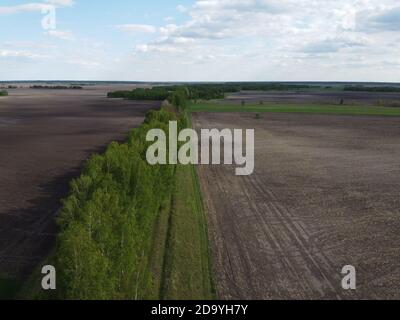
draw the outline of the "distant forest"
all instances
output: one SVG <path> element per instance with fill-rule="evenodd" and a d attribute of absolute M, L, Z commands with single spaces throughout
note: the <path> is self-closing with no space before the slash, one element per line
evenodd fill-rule
<path fill-rule="evenodd" d="M 159 100 L 172 99 L 175 93 L 179 91 L 184 91 L 188 99 L 193 100 L 203 100 L 220 99 L 224 98 L 225 93 L 230 93 L 239 92 L 244 90 L 251 91 L 268 91 L 272 90 L 283 91 L 305 89 L 313 88 L 313 86 L 307 85 L 284 84 L 274 83 L 232 83 L 230 84 L 197 84 L 183 85 L 163 86 L 159 86 L 149 89 L 138 88 L 131 91 L 117 91 L 108 93 L 108 98 L 122 98 L 132 100 Z"/>
<path fill-rule="evenodd" d="M 77 89 L 79 90 L 84 88 L 82 86 L 74 85 L 69 86 L 57 85 L 52 86 L 46 85 L 33 85 L 29 87 L 32 89 Z"/>
<path fill-rule="evenodd" d="M 129 91 L 117 91 L 108 93 L 108 98 L 121 98 L 131 100 L 158 100 L 162 101 L 167 99 L 171 102 L 176 92 L 184 92 L 187 100 L 202 100 L 223 99 L 226 93 L 233 93 L 243 91 L 287 91 L 313 89 L 322 90 L 332 89 L 332 87 L 304 84 L 265 83 L 256 83 L 234 83 L 212 84 L 192 84 L 182 85 L 160 86 L 156 86 L 150 89 L 139 88 Z M 400 93 L 400 87 L 392 86 L 374 86 L 352 85 L 346 85 L 343 87 L 338 86 L 338 90 L 346 91 L 379 92 L 391 92 Z"/>

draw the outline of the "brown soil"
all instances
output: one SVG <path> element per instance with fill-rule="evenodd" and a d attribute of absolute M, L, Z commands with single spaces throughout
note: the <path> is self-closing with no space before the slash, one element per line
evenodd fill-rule
<path fill-rule="evenodd" d="M 0 99 L 0 271 L 0 275 L 6 276 L 25 275 L 53 248 L 56 231 L 54 220 L 55 214 L 60 205 L 60 199 L 67 194 L 69 181 L 79 173 L 86 159 L 94 152 L 103 150 L 109 142 L 124 139 L 129 130 L 143 122 L 145 113 L 151 108 L 159 107 L 159 102 L 138 102 L 106 99 L 104 94 L 116 88 L 89 89 L 88 90 L 34 90 L 24 89 L 10 90 L 10 96 Z"/>
<path fill-rule="evenodd" d="M 400 118 L 278 114 L 266 114 L 258 121 L 253 114 L 202 113 L 193 115 L 196 128 L 255 128 L 256 140 L 256 163 L 254 175 L 246 177 L 236 177 L 232 166 L 198 166 L 204 201 L 208 217 L 218 295 L 223 299 L 400 299 L 400 165 Z M 341 286 L 341 268 L 346 265 L 354 265 L 357 271 L 357 291 L 344 291 Z"/>

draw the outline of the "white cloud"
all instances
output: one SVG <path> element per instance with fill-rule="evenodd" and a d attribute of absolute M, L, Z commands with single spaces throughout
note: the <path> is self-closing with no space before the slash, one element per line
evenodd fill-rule
<path fill-rule="evenodd" d="M 118 78 L 132 79 L 132 74 L 136 78 L 146 80 L 352 80 L 400 80 L 398 69 L 400 53 L 400 13 L 399 0 L 194 0 L 192 5 L 187 4 L 176 7 L 176 16 L 158 20 L 157 25 L 139 24 L 135 20 L 130 24 L 114 25 L 120 22 L 110 22 L 113 28 L 134 36 L 129 37 L 118 46 L 117 41 L 108 43 L 107 34 L 102 35 L 103 47 L 85 46 L 77 33 L 75 43 L 56 42 L 58 49 L 49 49 L 32 46 L 9 47 L 2 45 L 2 57 L 31 58 L 36 55 L 49 53 L 55 66 L 62 65 L 72 73 L 70 64 L 81 66 L 86 71 L 93 71 L 96 76 L 106 69 Z M 10 14 L 20 12 L 37 11 L 50 4 L 62 7 L 74 5 L 72 0 L 32 0 L 16 6 L 0 6 L 0 14 Z M 51 42 L 52 38 L 72 40 L 75 36 L 67 31 L 52 30 L 45 41 Z M 121 61 L 116 67 L 115 61 Z"/>
<path fill-rule="evenodd" d="M 29 51 L 22 50 L 24 51 L 12 50 L 1 50 L 0 48 L 0 59 L 3 58 L 25 58 L 32 59 L 39 58 L 43 58 L 48 57 L 44 55 L 40 55 Z"/>
<path fill-rule="evenodd" d="M 0 7 L 0 15 L 7 15 L 19 13 L 24 12 L 40 11 L 43 9 L 48 8 L 49 5 L 44 3 L 27 3 L 29 4 L 25 4 L 13 6 L 4 6 Z"/>
<path fill-rule="evenodd" d="M 73 0 L 48 0 L 44 1 L 46 2 L 53 5 L 60 6 L 71 6 L 75 3 L 74 2 Z"/>
<path fill-rule="evenodd" d="M 99 67 L 100 65 L 100 63 L 96 61 L 83 60 L 80 58 L 76 58 L 78 59 L 70 59 L 66 61 L 66 63 L 81 66 L 87 68 L 92 68 Z"/>
<path fill-rule="evenodd" d="M 157 30 L 157 28 L 156 27 L 151 25 L 137 24 L 123 24 L 125 25 L 121 25 L 115 26 L 119 29 L 126 32 L 133 34 L 151 33 L 155 33 Z"/>
<path fill-rule="evenodd" d="M 35 2 L 24 4 L 12 6 L 0 6 L 0 15 L 8 15 L 25 12 L 33 12 L 37 11 L 41 12 L 44 9 L 48 9 L 50 5 L 51 6 L 62 7 L 72 6 L 75 2 L 71 0 L 48 0 L 44 2 Z"/>
<path fill-rule="evenodd" d="M 176 8 L 178 12 L 183 13 L 187 12 L 188 9 L 184 6 L 182 5 L 178 5 Z"/>
<path fill-rule="evenodd" d="M 173 54 L 180 53 L 184 53 L 184 51 L 182 48 L 170 46 L 160 46 L 152 44 L 143 44 L 141 45 L 137 45 L 135 48 L 135 52 L 138 53 L 150 53 L 148 52 L 155 53 L 175 53 Z"/>
<path fill-rule="evenodd" d="M 211 11 L 229 10 L 239 12 L 258 12 L 262 11 L 272 13 L 284 12 L 289 8 L 285 3 L 291 1 L 265 0 L 198 0 L 194 6 L 195 9 L 197 9 L 210 12 Z"/>
<path fill-rule="evenodd" d="M 309 68 L 311 64 L 319 65 L 322 69 L 331 66 L 333 61 L 350 62 L 360 56 L 365 57 L 357 63 L 368 66 L 377 61 L 383 54 L 388 61 L 397 60 L 399 44 L 393 44 L 393 38 L 384 32 L 400 32 L 400 11 L 397 0 L 382 0 L 378 2 L 370 0 L 248 0 L 198 0 L 190 7 L 178 6 L 177 10 L 187 15 L 187 21 L 181 24 L 167 24 L 160 28 L 151 41 L 135 46 L 135 53 L 140 53 L 175 56 L 177 61 L 185 58 L 195 63 L 199 61 L 223 65 L 228 63 L 226 57 L 234 53 L 236 61 L 242 64 L 241 70 L 248 64 L 262 63 L 270 69 L 274 66 L 292 68 Z M 374 27 L 374 35 L 366 29 Z"/>
<path fill-rule="evenodd" d="M 344 35 L 331 38 L 327 38 L 320 40 L 313 41 L 307 44 L 299 50 L 308 53 L 330 53 L 337 52 L 343 49 L 357 47 L 364 47 L 371 44 L 371 40 L 364 36 L 347 35 Z"/>
<path fill-rule="evenodd" d="M 219 40 L 232 39 L 245 36 L 249 37 L 256 36 L 263 36 L 287 32 L 292 33 L 296 31 L 296 28 L 290 25 L 290 17 L 284 14 L 290 9 L 288 5 L 276 0 L 199 0 L 190 8 L 178 6 L 178 11 L 187 13 L 190 18 L 186 23 L 180 25 L 172 24 L 168 24 L 160 28 L 160 38 L 150 44 L 164 46 L 168 43 L 174 45 L 178 42 L 182 43 L 184 38 L 189 43 L 211 40 Z"/>
<path fill-rule="evenodd" d="M 73 36 L 72 32 L 68 31 L 56 30 L 48 30 L 50 31 L 46 31 L 45 34 L 50 36 L 53 37 L 57 38 L 57 39 L 70 41 L 74 40 L 74 36 Z"/>

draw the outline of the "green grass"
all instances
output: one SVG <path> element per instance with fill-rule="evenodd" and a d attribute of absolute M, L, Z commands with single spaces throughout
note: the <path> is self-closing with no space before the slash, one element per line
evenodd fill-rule
<path fill-rule="evenodd" d="M 8 92 L 4 90 L 0 90 L 0 96 L 8 96 Z"/>
<path fill-rule="evenodd" d="M 164 263 L 164 276 L 161 291 L 161 298 L 168 300 L 210 300 L 215 298 L 215 294 L 212 280 L 211 269 L 207 231 L 207 226 L 203 210 L 201 195 L 197 179 L 197 173 L 194 166 L 190 165 L 177 165 L 177 181 L 172 203 L 167 245 L 167 254 Z"/>
<path fill-rule="evenodd" d="M 170 203 L 166 203 L 161 210 L 154 230 L 153 245 L 149 271 L 151 275 L 151 285 L 144 299 L 179 300 L 210 300 L 215 298 L 214 286 L 212 277 L 207 228 L 196 169 L 193 165 L 178 165 L 176 169 L 176 179 L 173 193 Z"/>
<path fill-rule="evenodd" d="M 167 300 L 211 300 L 216 298 L 216 294 L 213 280 L 212 265 L 206 218 L 204 210 L 201 191 L 196 168 L 194 165 L 178 165 L 176 168 L 176 181 L 175 188 L 171 203 L 171 213 L 169 219 L 169 225 L 163 271 L 163 282 L 161 286 L 160 298 Z M 186 111 L 185 115 L 188 127 L 192 127 L 192 121 L 190 113 Z"/>
<path fill-rule="evenodd" d="M 162 295 L 162 291 L 164 272 L 164 262 L 169 254 L 166 249 L 166 245 L 168 237 L 169 225 L 171 213 L 171 207 L 172 199 L 168 199 L 160 210 L 160 212 L 154 228 L 152 248 L 151 257 L 149 263 L 149 271 L 151 279 L 151 283 L 148 290 L 144 296 L 146 300 L 158 300 Z"/>
<path fill-rule="evenodd" d="M 348 115 L 364 115 L 387 116 L 400 116 L 400 108 L 396 108 L 375 106 L 364 106 L 342 105 L 316 105 L 274 104 L 267 104 L 261 105 L 257 104 L 239 105 L 201 102 L 196 104 L 190 104 L 187 111 L 194 112 L 246 112 L 269 113 L 292 113 L 315 114 L 325 114 Z"/>
<path fill-rule="evenodd" d="M 174 191 L 169 203 L 165 203 L 161 209 L 154 231 L 152 253 L 150 264 L 150 271 L 152 284 L 145 299 L 180 300 L 210 300 L 216 298 L 212 274 L 211 258 L 209 248 L 207 225 L 196 168 L 192 165 L 177 165 L 175 173 Z M 191 127 L 191 116 L 187 114 L 188 126 Z"/>

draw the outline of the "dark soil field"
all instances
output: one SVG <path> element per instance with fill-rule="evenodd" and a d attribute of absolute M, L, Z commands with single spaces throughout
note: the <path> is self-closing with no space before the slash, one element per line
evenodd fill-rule
<path fill-rule="evenodd" d="M 109 142 L 124 139 L 129 130 L 142 123 L 145 114 L 149 109 L 160 107 L 158 102 L 138 102 L 106 99 L 106 93 L 120 88 L 92 87 L 84 90 L 61 90 L 23 89 L 9 90 L 10 96 L 0 98 L 0 273 L 0 277 L 27 275 L 35 265 L 45 257 L 53 247 L 56 231 L 54 220 L 61 199 L 68 191 L 69 181 L 80 172 L 85 160 L 94 152 L 103 150 Z"/>
<path fill-rule="evenodd" d="M 356 92 L 334 90 L 316 91 L 309 90 L 307 91 L 289 91 L 285 92 L 279 91 L 264 92 L 250 91 L 245 91 L 228 95 L 226 99 L 222 100 L 225 103 L 239 104 L 244 100 L 249 104 L 256 104 L 262 101 L 266 103 L 276 103 L 313 104 L 339 104 L 343 98 L 343 103 L 348 105 L 352 104 L 361 105 L 380 105 L 389 103 L 400 103 L 400 93 Z"/>
<path fill-rule="evenodd" d="M 256 119 L 254 114 L 212 113 L 198 113 L 193 116 L 195 128 L 230 128 L 255 129 L 255 173 L 246 177 L 235 176 L 234 166 L 199 166 L 198 170 L 209 226 L 218 296 L 225 299 L 400 299 L 400 119 L 396 118 L 357 116 L 280 114 L 263 114 L 261 119 Z M 344 265 L 353 265 L 357 272 L 357 290 L 345 291 L 341 285 L 341 271 Z"/>

